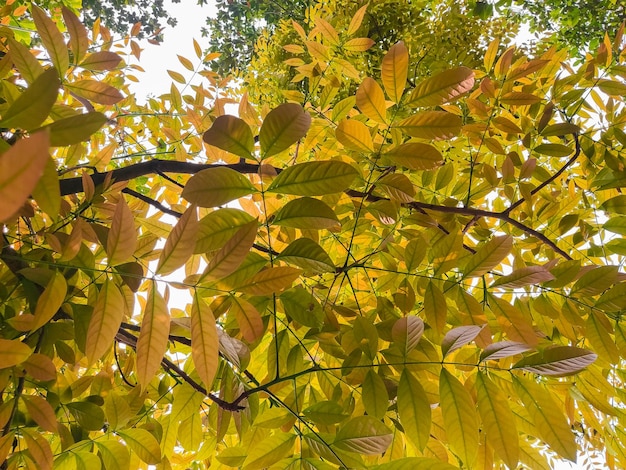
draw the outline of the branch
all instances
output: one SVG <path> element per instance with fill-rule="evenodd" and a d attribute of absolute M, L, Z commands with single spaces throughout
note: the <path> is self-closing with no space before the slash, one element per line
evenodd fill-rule
<path fill-rule="evenodd" d="M 175 217 L 180 218 L 183 214 L 167 207 L 155 200 L 138 192 L 128 188 L 123 188 L 122 192 L 145 202 L 160 210 L 162 212 Z"/>

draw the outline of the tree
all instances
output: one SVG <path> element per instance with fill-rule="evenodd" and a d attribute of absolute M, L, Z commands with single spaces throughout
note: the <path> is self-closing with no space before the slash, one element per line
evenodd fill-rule
<path fill-rule="evenodd" d="M 452 68 L 414 81 L 415 59 L 401 41 L 391 46 L 380 62 L 380 74 L 362 79 L 353 95 L 335 97 L 341 82 L 323 74 L 333 65 L 321 54 L 298 66 L 310 93 L 261 112 L 242 96 L 237 117 L 224 115 L 224 104 L 232 99 L 215 75 L 200 68 L 209 86 L 172 84 L 169 92 L 140 106 L 127 91 L 134 66 L 113 51 L 105 29 L 88 32 L 68 9 L 56 24 L 42 9 L 31 7 L 41 46 L 26 47 L 2 29 L 0 180 L 0 220 L 4 224 L 0 260 L 0 428 L 0 459 L 5 467 L 62 468 L 221 467 L 264 468 L 547 468 L 554 459 L 601 461 L 613 469 L 626 466 L 623 404 L 626 290 L 623 271 L 624 195 L 624 76 L 626 53 L 622 28 L 612 41 L 607 36 L 579 69 L 568 65 L 566 53 L 553 48 L 533 59 L 491 42 L 480 66 Z M 354 11 L 348 30 L 319 22 L 322 32 L 303 33 L 312 51 L 323 51 L 328 43 L 370 42 L 354 36 L 366 11 Z M 205 60 L 198 46 L 196 59 L 180 58 L 183 68 Z M 174 82 L 185 81 L 171 70 Z"/>

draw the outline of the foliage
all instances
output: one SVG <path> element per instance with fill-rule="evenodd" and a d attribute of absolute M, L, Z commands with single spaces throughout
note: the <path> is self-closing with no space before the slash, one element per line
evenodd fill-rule
<path fill-rule="evenodd" d="M 14 38 L 12 28 L 1 28 L 1 62 L 0 220 L 4 224 L 0 262 L 0 460 L 5 468 L 146 468 L 352 468 L 547 468 L 555 458 L 600 461 L 610 468 L 626 467 L 624 380 L 626 288 L 623 269 L 626 202 L 624 194 L 626 53 L 622 29 L 613 41 L 607 37 L 578 70 L 567 65 L 567 54 L 554 48 L 534 59 L 491 42 L 481 64 L 453 67 L 412 83 L 406 78 L 419 60 L 401 41 L 391 46 L 379 63 L 379 72 L 360 80 L 352 95 L 326 72 L 336 67 L 334 55 L 297 66 L 308 91 L 270 110 L 257 110 L 243 95 L 237 117 L 225 115 L 225 84 L 199 65 L 211 57 L 180 58 L 181 65 L 205 76 L 206 85 L 189 86 L 175 69 L 168 92 L 140 106 L 127 91 L 139 53 L 128 36 L 113 49 L 108 31 L 96 24 L 89 33 L 68 9 L 57 26 L 41 8 L 31 7 L 41 46 L 28 47 Z M 344 31 L 317 20 L 319 30 L 302 38 L 310 51 L 323 52 L 328 42 L 356 39 L 364 9 L 357 11 Z M 355 54 L 342 62 L 345 71 L 363 58 Z"/>

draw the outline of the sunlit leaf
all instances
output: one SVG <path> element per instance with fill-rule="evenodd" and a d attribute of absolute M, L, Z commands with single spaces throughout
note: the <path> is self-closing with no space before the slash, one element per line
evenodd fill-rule
<path fill-rule="evenodd" d="M 168 274 L 174 271 L 186 263 L 193 253 L 197 239 L 197 235 L 199 230 L 199 225 L 196 206 L 192 205 L 185 211 L 171 231 L 166 241 L 160 256 L 156 271 L 158 274 Z"/>
<path fill-rule="evenodd" d="M 300 238 L 295 240 L 281 252 L 278 258 L 290 263 L 295 264 L 306 271 L 319 272 L 334 272 L 335 268 L 332 260 L 328 254 L 319 244 L 308 238 Z"/>
<path fill-rule="evenodd" d="M 11 60 L 20 73 L 21 77 L 31 86 L 35 81 L 45 70 L 44 68 L 27 47 L 10 37 L 7 39 L 10 49 L 9 48 Z"/>
<path fill-rule="evenodd" d="M 470 69 L 466 67 L 459 67 L 453 69 L 447 70 L 431 77 L 418 84 L 413 90 L 408 100 L 409 105 L 415 107 L 420 107 L 437 106 L 454 100 L 470 90 L 471 90 L 474 84 L 474 72 Z"/>
<path fill-rule="evenodd" d="M 145 309 L 143 314 L 140 333 L 138 338 L 136 350 L 136 372 L 139 383 L 145 387 L 154 377 L 160 367 L 161 363 L 166 351 L 169 338 L 170 324 L 170 318 L 166 303 L 158 291 L 153 282 L 148 292 Z"/>
<path fill-rule="evenodd" d="M 27 428 L 21 430 L 21 432 L 27 447 L 30 455 L 36 464 L 37 468 L 41 470 L 52 470 L 53 452 L 48 440 L 41 434 L 31 429 L 25 429 Z"/>
<path fill-rule="evenodd" d="M 124 99 L 124 98 L 120 91 L 113 87 L 105 83 L 93 80 L 86 79 L 73 82 L 64 86 L 79 96 L 93 102 L 105 105 L 113 105 Z"/>
<path fill-rule="evenodd" d="M 107 239 L 106 249 L 109 265 L 114 266 L 128 261 L 135 251 L 137 244 L 137 235 L 133 215 L 124 198 L 122 196 L 116 205 Z"/>
<path fill-rule="evenodd" d="M 309 129 L 311 121 L 311 117 L 300 105 L 292 103 L 288 103 L 279 106 L 266 115 L 260 130 L 259 137 L 262 158 L 266 158 L 281 152 L 285 150 L 302 138 Z"/>
<path fill-rule="evenodd" d="M 424 332 L 424 322 L 418 317 L 414 315 L 409 315 L 399 319 L 394 324 L 391 333 L 394 343 L 404 354 L 408 354 L 410 352 L 416 347 Z"/>
<path fill-rule="evenodd" d="M 210 389 L 218 369 L 219 355 L 219 342 L 217 330 L 215 322 L 215 318 L 211 309 L 197 294 L 193 299 L 191 311 L 191 322 L 192 358 L 196 371 L 206 386 Z"/>
<path fill-rule="evenodd" d="M 490 287 L 511 288 L 515 288 L 538 284 L 555 279 L 554 275 L 543 266 L 530 266 L 528 267 L 520 268 L 508 275 L 501 277 L 492 283 Z"/>
<path fill-rule="evenodd" d="M 69 46 L 73 54 L 73 63 L 76 64 L 81 62 L 86 53 L 89 46 L 89 41 L 87 31 L 76 15 L 71 10 L 65 6 L 62 6 L 62 15 L 70 37 L 69 42 Z"/>
<path fill-rule="evenodd" d="M 333 445 L 340 449 L 367 455 L 379 454 L 385 452 L 391 443 L 393 438 L 392 432 L 379 420 L 370 416 L 359 416 L 352 419 L 340 426 L 334 441 Z"/>
<path fill-rule="evenodd" d="M 47 15 L 42 9 L 35 5 L 32 5 L 31 10 L 34 22 L 42 42 L 49 55 L 53 65 L 62 77 L 69 67 L 69 58 L 67 49 L 64 38 L 54 22 Z"/>
<path fill-rule="evenodd" d="M 357 90 L 355 97 L 356 97 L 356 104 L 363 114 L 374 121 L 382 124 L 386 124 L 386 106 L 384 94 L 382 89 L 378 83 L 373 79 L 367 76 L 363 81 Z"/>
<path fill-rule="evenodd" d="M 401 375 L 398 387 L 398 392 L 397 403 L 399 416 L 407 438 L 412 443 L 422 452 L 425 447 L 430 437 L 431 421 L 431 408 L 426 393 L 418 380 L 405 368 Z"/>
<path fill-rule="evenodd" d="M 227 115 L 222 115 L 217 118 L 209 129 L 203 135 L 204 142 L 244 158 L 252 159 L 254 148 L 254 138 L 251 130 L 247 123 L 238 117 Z"/>
<path fill-rule="evenodd" d="M 387 53 L 383 58 L 381 66 L 381 76 L 382 82 L 388 97 L 396 103 L 400 103 L 406 84 L 408 72 L 409 58 L 408 50 L 403 41 L 400 41 L 391 47 Z"/>
<path fill-rule="evenodd" d="M 245 293 L 253 295 L 269 295 L 280 292 L 290 287 L 295 280 L 300 275 L 302 271 L 296 268 L 279 266 L 266 269 L 248 279 L 244 284 L 237 287 L 237 289 Z"/>
<path fill-rule="evenodd" d="M 399 459 L 380 465 L 369 467 L 373 470 L 455 470 L 457 467 L 448 463 L 432 458 L 420 457 L 407 457 Z"/>
<path fill-rule="evenodd" d="M 278 433 L 272 436 L 267 437 L 254 446 L 248 454 L 243 464 L 242 470 L 260 470 L 269 467 L 291 453 L 296 437 L 293 433 Z"/>
<path fill-rule="evenodd" d="M 333 210 L 326 204 L 320 200 L 307 197 L 303 197 L 289 202 L 276 213 L 273 222 L 273 224 L 302 229 L 312 229 L 316 230 L 327 229 L 337 229 L 341 226 Z"/>
<path fill-rule="evenodd" d="M 436 140 L 449 139 L 460 133 L 462 123 L 461 118 L 453 114 L 441 111 L 425 111 L 411 116 L 397 124 L 397 127 L 407 134 L 411 136 L 429 140 Z"/>
<path fill-rule="evenodd" d="M 52 277 L 46 286 L 39 298 L 35 309 L 33 322 L 31 326 L 31 331 L 35 331 L 49 322 L 54 316 L 60 308 L 64 301 L 67 291 L 67 284 L 65 279 L 62 274 L 55 271 Z"/>
<path fill-rule="evenodd" d="M 133 452 L 144 462 L 148 464 L 157 464 L 161 462 L 161 451 L 157 440 L 152 433 L 144 429 L 138 428 L 132 428 L 130 429 L 120 430 L 118 433 L 128 445 L 132 452 Z"/>
<path fill-rule="evenodd" d="M 469 277 L 478 277 L 483 275 L 498 265 L 510 252 L 513 246 L 513 237 L 505 235 L 493 238 L 481 246 L 467 261 L 463 270 L 464 276 Z"/>
<path fill-rule="evenodd" d="M 48 401 L 41 397 L 34 395 L 22 395 L 21 397 L 31 418 L 43 429 L 49 432 L 56 433 L 58 425 L 57 419 L 54 410 Z"/>
<path fill-rule="evenodd" d="M 357 170 L 349 164 L 338 161 L 316 161 L 303 163 L 291 166 L 281 172 L 272 182 L 267 191 L 282 194 L 289 194 L 305 196 L 313 196 L 337 193 L 347 189 L 358 174 Z"/>
<path fill-rule="evenodd" d="M 433 146 L 428 144 L 413 142 L 408 142 L 395 147 L 384 155 L 397 164 L 413 170 L 431 170 L 438 167 L 443 164 L 443 155 Z"/>
<path fill-rule="evenodd" d="M 256 308 L 251 303 L 240 297 L 231 297 L 230 300 L 231 304 L 230 311 L 235 317 L 239 326 L 239 328 L 245 340 L 249 343 L 253 343 L 262 337 L 264 332 L 264 325 L 260 314 Z"/>
<path fill-rule="evenodd" d="M 484 326 L 472 325 L 468 325 L 466 326 L 460 326 L 452 329 L 443 337 L 441 345 L 443 357 L 458 349 L 474 340 L 482 330 Z"/>
<path fill-rule="evenodd" d="M 258 226 L 257 219 L 242 225 L 233 236 L 214 255 L 209 262 L 200 280 L 207 279 L 217 279 L 222 278 L 234 272 L 242 263 L 251 249 L 256 237 Z"/>
<path fill-rule="evenodd" d="M 234 200 L 251 194 L 256 191 L 249 179 L 232 169 L 225 167 L 215 167 L 200 171 L 190 178 L 181 195 L 190 202 L 201 207 L 213 207 L 220 206 Z"/>
<path fill-rule="evenodd" d="M 200 220 L 198 232 L 196 238 L 195 253 L 204 253 L 215 250 L 222 247 L 242 226 L 254 220 L 252 216 L 242 210 L 231 208 L 224 208 L 211 212 Z"/>
<path fill-rule="evenodd" d="M 338 125 L 335 131 L 335 134 L 338 141 L 348 149 L 366 153 L 374 151 L 374 146 L 370 132 L 366 125 L 359 121 L 352 119 L 343 119 Z"/>
<path fill-rule="evenodd" d="M 104 114 L 97 112 L 89 112 L 91 113 L 82 114 L 58 120 L 42 128 L 49 131 L 50 139 L 50 146 L 57 147 L 73 145 L 89 139 L 89 137 L 100 129 L 108 120 Z"/>
<path fill-rule="evenodd" d="M 497 360 L 514 355 L 520 354 L 529 350 L 534 349 L 532 346 L 524 343 L 513 341 L 500 341 L 488 345 L 483 351 L 480 356 L 480 361 L 493 360 Z"/>
<path fill-rule="evenodd" d="M 98 71 L 112 70 L 116 68 L 123 59 L 116 53 L 109 51 L 97 51 L 86 56 L 84 60 L 80 64 L 80 66 L 86 69 Z"/>
<path fill-rule="evenodd" d="M 368 415 L 381 419 L 383 418 L 386 413 L 389 403 L 388 394 L 383 379 L 370 368 L 366 374 L 362 384 L 362 396 L 363 404 Z"/>
<path fill-rule="evenodd" d="M 89 363 L 92 364 L 103 356 L 106 352 L 110 350 L 123 318 L 125 312 L 124 299 L 121 292 L 114 282 L 107 278 L 104 282 L 98 294 L 96 302 L 86 335 L 85 352 Z"/>
<path fill-rule="evenodd" d="M 116 440 L 96 440 L 95 443 L 104 466 L 108 470 L 128 470 L 130 466 L 130 454 L 128 448 Z"/>

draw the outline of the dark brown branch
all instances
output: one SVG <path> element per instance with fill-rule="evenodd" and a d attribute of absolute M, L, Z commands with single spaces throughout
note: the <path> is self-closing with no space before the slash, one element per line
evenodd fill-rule
<path fill-rule="evenodd" d="M 123 188 L 122 192 L 136 198 L 141 200 L 151 205 L 166 214 L 171 215 L 178 218 L 182 217 L 182 213 L 169 208 L 165 206 L 159 202 L 151 198 L 129 188 Z"/>

